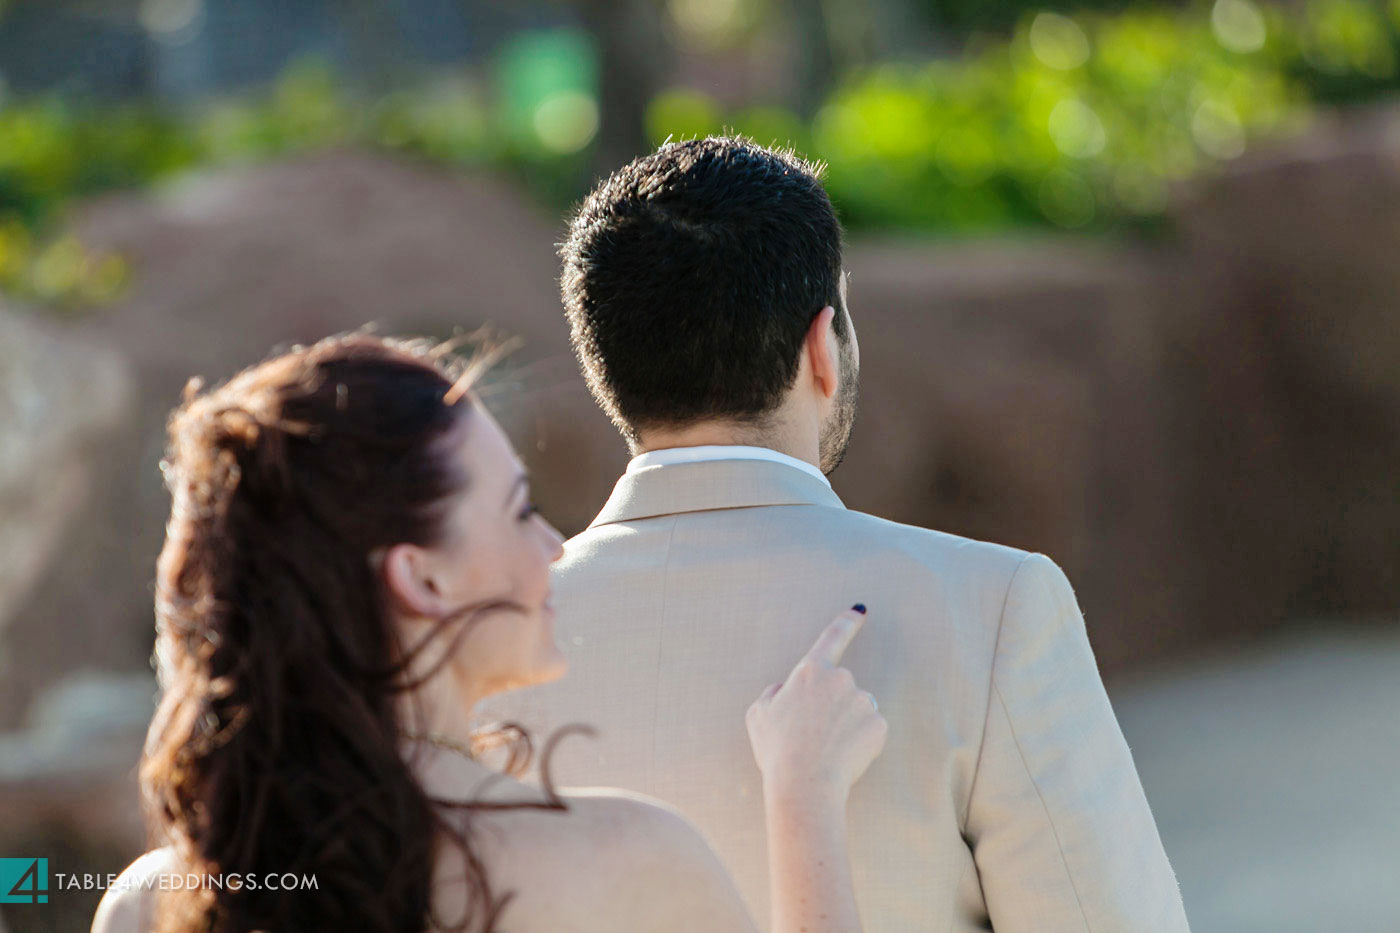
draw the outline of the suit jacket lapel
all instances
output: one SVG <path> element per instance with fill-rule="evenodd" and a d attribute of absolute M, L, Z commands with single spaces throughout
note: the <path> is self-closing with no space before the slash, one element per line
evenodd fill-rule
<path fill-rule="evenodd" d="M 611 523 L 685 512 L 781 505 L 810 505 L 844 508 L 844 504 L 832 489 L 813 476 L 786 464 L 765 460 L 709 460 L 696 462 L 652 466 L 621 476 L 608 500 L 590 527 Z"/>

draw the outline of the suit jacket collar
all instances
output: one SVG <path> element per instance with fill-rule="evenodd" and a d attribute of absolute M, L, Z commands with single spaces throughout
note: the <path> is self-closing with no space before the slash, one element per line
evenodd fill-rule
<path fill-rule="evenodd" d="M 605 505 L 589 527 L 612 523 L 686 512 L 779 505 L 810 505 L 844 508 L 844 504 L 833 490 L 816 478 L 797 468 L 772 460 L 707 460 L 696 462 L 650 466 L 621 476 Z"/>

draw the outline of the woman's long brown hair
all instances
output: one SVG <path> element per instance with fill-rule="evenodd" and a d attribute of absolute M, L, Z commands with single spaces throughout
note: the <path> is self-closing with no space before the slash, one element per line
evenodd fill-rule
<path fill-rule="evenodd" d="M 156 584 L 157 658 L 164 693 L 148 737 L 141 778 L 155 841 L 174 844 L 180 871 L 260 878 L 267 873 L 315 876 L 315 890 L 209 887 L 161 893 L 157 928 L 164 933 L 349 930 L 413 933 L 445 924 L 433 917 L 430 890 L 435 857 L 444 841 L 460 847 L 467 874 L 468 908 L 455 929 L 492 931 L 507 898 L 494 893 L 472 843 L 463 803 L 429 799 L 401 755 L 400 699 L 416 686 L 405 674 L 421 646 L 399 645 L 372 553 L 400 542 L 429 546 L 437 542 L 447 503 L 469 483 L 449 446 L 449 433 L 472 409 L 458 399 L 467 383 L 446 354 L 429 345 L 357 334 L 333 338 L 271 358 L 207 393 L 192 385 L 169 421 L 169 450 L 162 467 L 173 501 Z M 439 635 L 460 624 L 468 612 L 440 621 Z M 545 807 L 562 808 L 546 777 Z M 528 738 L 519 732 L 523 754 L 510 756 L 517 767 L 528 757 Z"/>

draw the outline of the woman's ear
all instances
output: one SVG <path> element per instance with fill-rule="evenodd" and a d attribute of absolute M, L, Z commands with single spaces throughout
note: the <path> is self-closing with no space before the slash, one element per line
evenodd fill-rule
<path fill-rule="evenodd" d="M 391 599 L 401 611 L 414 615 L 436 619 L 447 611 L 442 598 L 428 570 L 426 556 L 420 548 L 410 544 L 397 544 L 384 551 L 381 560 L 381 571 Z"/>

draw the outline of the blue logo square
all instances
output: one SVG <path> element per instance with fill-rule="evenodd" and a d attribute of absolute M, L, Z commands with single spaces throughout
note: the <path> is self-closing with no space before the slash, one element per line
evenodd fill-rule
<path fill-rule="evenodd" d="M 49 880 L 48 875 L 48 860 L 44 858 L 0 858 L 0 903 L 21 904 L 48 903 Z"/>

